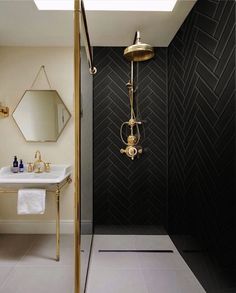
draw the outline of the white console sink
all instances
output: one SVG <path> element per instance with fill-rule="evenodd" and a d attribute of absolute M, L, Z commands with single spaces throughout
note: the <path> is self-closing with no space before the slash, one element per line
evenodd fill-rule
<path fill-rule="evenodd" d="M 22 173 L 12 173 L 11 171 L 11 167 L 4 167 L 0 169 L 0 184 L 5 184 L 9 183 L 16 184 L 24 183 L 35 184 L 45 184 L 56 183 L 60 183 L 72 173 L 72 166 L 68 165 L 50 165 L 51 169 L 50 173 L 29 173 L 26 171 Z"/>

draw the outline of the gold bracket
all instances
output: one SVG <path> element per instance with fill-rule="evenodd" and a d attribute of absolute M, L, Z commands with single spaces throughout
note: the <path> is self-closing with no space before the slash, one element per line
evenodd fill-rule
<path fill-rule="evenodd" d="M 0 106 L 0 116 L 5 118 L 9 116 L 9 108 L 7 107 Z"/>

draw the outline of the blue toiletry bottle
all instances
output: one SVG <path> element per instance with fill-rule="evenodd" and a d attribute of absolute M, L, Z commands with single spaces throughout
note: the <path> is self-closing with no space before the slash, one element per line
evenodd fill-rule
<path fill-rule="evenodd" d="M 19 172 L 24 172 L 24 167 L 22 159 L 20 161 L 19 168 Z"/>

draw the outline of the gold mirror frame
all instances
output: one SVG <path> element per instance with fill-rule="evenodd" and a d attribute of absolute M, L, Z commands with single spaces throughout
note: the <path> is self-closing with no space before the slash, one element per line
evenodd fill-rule
<path fill-rule="evenodd" d="M 61 97 L 56 90 L 32 90 L 30 89 L 25 91 L 14 110 L 12 114 L 13 119 L 24 138 L 26 142 L 56 142 L 62 133 L 69 121 L 71 117 L 71 114 Z M 21 124 L 22 123 L 19 119 L 21 118 L 14 116 L 18 113 L 19 115 L 20 108 L 19 108 L 22 102 L 23 104 L 24 99 L 29 98 L 27 95 L 31 92 L 35 92 L 39 94 L 45 92 L 46 95 L 46 92 L 49 97 L 50 95 L 50 91 L 54 96 L 54 97 L 58 99 L 58 100 L 65 110 L 67 114 L 67 118 L 61 129 L 56 132 L 55 133 L 55 138 L 49 139 L 51 138 L 42 138 L 42 136 L 36 139 L 32 139 L 25 133 L 27 132 L 23 127 Z M 39 119 L 36 119 L 36 124 L 38 120 Z M 22 113 L 22 116 L 24 116 L 24 113 Z"/>

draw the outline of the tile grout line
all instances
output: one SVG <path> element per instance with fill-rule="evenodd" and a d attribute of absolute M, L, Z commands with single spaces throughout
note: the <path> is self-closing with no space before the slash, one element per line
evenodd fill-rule
<path fill-rule="evenodd" d="M 15 266 L 12 266 L 6 276 L 2 283 L 0 285 L 0 291 L 2 288 L 3 290 L 8 281 L 10 277 L 10 276 L 14 270 Z"/>
<path fill-rule="evenodd" d="M 16 263 L 14 268 L 18 266 L 19 266 L 19 264 L 22 260 L 30 251 L 33 247 L 33 246 L 36 242 L 36 237 L 34 234 L 33 239 L 31 245 L 27 248 L 29 249 L 26 249 L 25 253 L 20 257 Z"/>

